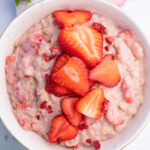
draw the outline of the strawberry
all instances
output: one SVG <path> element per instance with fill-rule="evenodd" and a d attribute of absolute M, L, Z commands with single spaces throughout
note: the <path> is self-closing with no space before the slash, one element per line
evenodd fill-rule
<path fill-rule="evenodd" d="M 74 56 L 78 57 L 84 61 L 89 67 L 93 67 L 98 63 L 101 61 L 103 54 L 102 50 L 103 48 L 103 35 L 92 27 L 93 26 L 77 25 L 69 28 L 65 28 L 61 31 L 59 36 L 58 41 L 63 51 L 64 51 Z"/>
<path fill-rule="evenodd" d="M 68 122 L 64 116 L 65 115 L 61 115 L 54 117 L 51 123 L 51 127 L 49 135 L 49 142 L 52 143 L 60 143 L 60 141 L 70 140 L 75 138 L 77 136 L 78 132 L 77 128 L 73 126 Z"/>
<path fill-rule="evenodd" d="M 57 22 L 60 27 L 61 28 L 68 27 L 72 26 L 76 24 L 81 24 L 87 22 L 91 19 L 92 15 L 89 11 L 77 10 L 70 11 L 64 10 L 58 10 L 54 12 L 54 16 Z"/>
<path fill-rule="evenodd" d="M 93 89 L 89 92 L 83 97 L 78 101 L 76 107 L 77 111 L 86 116 L 92 118 L 96 120 L 100 118 L 102 115 L 103 114 L 101 110 L 103 106 L 104 98 L 104 92 L 102 88 L 97 88 Z"/>
<path fill-rule="evenodd" d="M 99 64 L 94 68 L 90 71 L 90 75 L 89 78 L 93 80 L 98 81 L 108 87 L 113 87 L 115 86 L 119 83 L 121 79 L 119 71 L 117 64 L 114 59 L 114 56 L 110 54 L 109 55 L 105 55 L 105 56 Z"/>
<path fill-rule="evenodd" d="M 79 125 L 82 119 L 82 115 L 78 112 L 76 110 L 76 103 L 78 102 L 79 98 L 69 97 L 68 98 L 64 98 L 61 103 L 61 106 L 62 110 L 66 116 L 66 117 L 72 125 L 77 126 Z"/>
<path fill-rule="evenodd" d="M 60 54 L 57 58 L 56 60 L 50 76 L 47 76 L 47 78 L 46 87 L 45 87 L 48 93 L 53 93 L 55 95 L 60 97 L 63 96 L 71 95 L 72 93 L 73 92 L 64 87 L 58 84 L 52 80 L 52 75 L 65 65 L 69 59 L 69 56 L 66 54 Z"/>
<path fill-rule="evenodd" d="M 83 61 L 76 57 L 71 57 L 67 63 L 58 71 L 52 75 L 53 80 L 57 83 L 67 88 L 80 95 L 85 95 L 85 93 L 89 91 L 89 85 L 90 87 L 88 76 L 88 72 L 86 67 Z"/>
<path fill-rule="evenodd" d="M 70 55 L 64 54 L 60 54 L 57 58 L 53 67 L 52 72 L 51 70 L 51 75 L 52 75 L 58 71 L 59 69 L 60 71 L 60 67 L 61 69 L 68 61 L 70 57 L 68 56 Z"/>
<path fill-rule="evenodd" d="M 54 82 L 52 87 L 53 87 L 52 93 L 57 96 L 59 97 L 64 96 L 74 95 L 72 94 L 74 93 L 70 90 Z"/>

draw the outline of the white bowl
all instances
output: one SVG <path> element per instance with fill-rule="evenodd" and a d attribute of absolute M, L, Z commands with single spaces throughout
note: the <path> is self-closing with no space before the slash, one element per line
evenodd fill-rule
<path fill-rule="evenodd" d="M 110 16 L 119 23 L 122 27 L 131 29 L 136 35 L 143 45 L 145 49 L 145 58 L 146 76 L 145 95 L 145 99 L 144 103 L 140 108 L 137 114 L 129 123 L 125 130 L 119 134 L 115 137 L 107 141 L 102 143 L 102 149 L 109 150 L 114 150 L 123 148 L 128 143 L 141 131 L 149 117 L 150 99 L 149 101 L 150 93 L 150 68 L 150 52 L 148 42 L 142 32 L 138 25 L 133 22 L 132 19 L 123 12 L 118 8 L 104 1 L 98 0 L 46 0 L 36 4 L 30 8 L 25 11 L 12 22 L 4 33 L 0 41 L 0 73 L 0 115 L 2 120 L 8 129 L 16 139 L 22 143 L 26 148 L 33 150 L 47 150 L 60 149 L 58 150 L 65 149 L 54 145 L 47 142 L 42 138 L 34 133 L 29 131 L 25 131 L 21 128 L 12 112 L 12 109 L 7 92 L 6 86 L 5 75 L 5 60 L 6 56 L 10 54 L 13 50 L 13 45 L 16 40 L 29 28 L 34 24 L 51 12 L 56 9 L 70 9 L 68 8 L 77 9 L 85 9 L 93 11 L 99 14 L 104 14 Z"/>

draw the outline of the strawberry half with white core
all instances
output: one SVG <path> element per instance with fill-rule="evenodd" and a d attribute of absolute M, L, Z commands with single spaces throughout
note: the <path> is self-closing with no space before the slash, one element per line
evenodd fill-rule
<path fill-rule="evenodd" d="M 94 68 L 90 71 L 90 75 L 89 78 L 93 80 L 97 81 L 108 87 L 113 87 L 117 85 L 120 81 L 121 79 L 119 70 L 117 64 L 115 60 L 115 57 L 113 55 L 109 54 L 110 55 L 105 55 L 105 56 L 99 64 Z"/>
<path fill-rule="evenodd" d="M 92 15 L 89 11 L 77 10 L 57 10 L 55 11 L 54 12 L 54 16 L 57 22 L 60 27 L 61 28 L 68 27 L 72 26 L 76 24 L 81 24 L 87 22 L 91 19 Z"/>
<path fill-rule="evenodd" d="M 76 56 L 83 60 L 89 67 L 93 67 L 101 61 L 103 54 L 102 50 L 103 48 L 103 35 L 92 27 L 92 26 L 81 25 L 77 25 L 69 28 L 64 28 L 60 33 L 58 41 L 63 51 L 70 54 L 71 55 Z"/>
<path fill-rule="evenodd" d="M 88 71 L 83 61 L 80 59 L 76 57 L 71 57 L 69 60 L 62 68 L 52 75 L 53 80 L 57 83 L 65 87 L 82 96 L 86 94 L 89 90 L 90 85 L 88 77 Z"/>
<path fill-rule="evenodd" d="M 103 114 L 101 110 L 102 110 L 103 105 L 104 101 L 104 92 L 102 88 L 97 88 L 93 89 L 89 92 L 83 97 L 78 101 L 76 107 L 77 111 L 86 116 L 90 118 L 92 118 L 96 120 L 100 118 L 101 116 L 102 118 L 102 114 Z"/>
<path fill-rule="evenodd" d="M 82 119 L 82 114 L 77 111 L 76 108 L 76 103 L 78 102 L 79 98 L 69 97 L 68 98 L 64 98 L 61 103 L 61 106 L 62 110 L 66 116 L 66 117 L 72 125 L 77 126 L 79 125 Z"/>
<path fill-rule="evenodd" d="M 120 7 L 124 5 L 126 1 L 127 0 L 107 0 L 115 4 Z"/>
<path fill-rule="evenodd" d="M 52 143 L 60 143 L 62 141 L 74 139 L 77 135 L 78 133 L 78 129 L 70 124 L 66 119 L 64 116 L 65 115 L 62 115 L 54 117 L 51 123 L 51 127 L 49 135 L 49 142 Z"/>

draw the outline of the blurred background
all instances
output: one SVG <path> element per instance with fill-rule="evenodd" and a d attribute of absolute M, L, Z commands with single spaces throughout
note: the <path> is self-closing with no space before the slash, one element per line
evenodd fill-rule
<path fill-rule="evenodd" d="M 119 8 L 122 9 L 127 13 L 134 18 L 134 19 L 141 27 L 145 33 L 147 37 L 150 37 L 150 1 L 148 0 L 126 0 L 125 4 L 121 7 Z M 42 0 L 0 0 L 0 36 L 4 30 L 11 21 L 24 10 L 29 7 Z M 26 150 L 26 148 L 24 147 L 17 141 L 13 137 L 8 131 L 3 124 L 1 120 L 0 121 L 0 150 Z M 150 121 L 149 123 L 145 128 L 143 132 L 129 145 L 124 149 L 126 150 L 150 150 L 150 141 L 149 143 L 150 135 Z M 15 1 L 18 6 L 16 8 L 15 3 Z M 115 1 L 115 0 L 106 0 L 109 1 Z M 121 0 L 117 0 L 116 1 L 120 1 Z"/>

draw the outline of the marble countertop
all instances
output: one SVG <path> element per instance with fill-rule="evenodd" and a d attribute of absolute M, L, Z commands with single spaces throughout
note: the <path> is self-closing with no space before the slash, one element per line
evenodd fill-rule
<path fill-rule="evenodd" d="M 119 9 L 123 9 L 132 16 L 134 17 L 139 24 L 144 29 L 143 32 L 145 32 L 148 38 L 149 36 L 150 38 L 150 29 L 149 31 L 150 25 L 150 19 L 148 18 L 150 15 L 150 1 L 148 0 L 127 0 L 126 5 Z M 17 141 L 13 137 L 7 130 L 1 121 L 0 122 L 0 150 L 26 150 L 26 148 L 24 147 Z M 150 135 L 150 121 L 149 123 L 145 128 L 141 134 L 130 144 L 124 149 L 126 150 L 150 150 L 150 141 L 149 143 Z M 18 7 L 17 8 L 17 13 L 18 15 L 21 11 L 37 2 L 41 0 L 32 0 L 32 3 L 28 4 L 26 2 L 22 2 L 20 6 Z M 144 17 L 145 16 L 147 17 Z"/>

